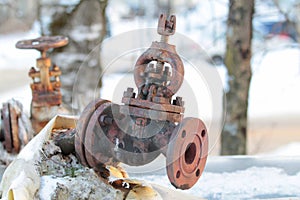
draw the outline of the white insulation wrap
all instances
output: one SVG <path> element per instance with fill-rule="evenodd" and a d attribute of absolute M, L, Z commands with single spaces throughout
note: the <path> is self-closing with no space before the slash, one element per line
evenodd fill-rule
<path fill-rule="evenodd" d="M 40 151 L 42 147 L 44 142 L 50 137 L 51 132 L 53 128 L 75 128 L 75 117 L 56 116 L 41 130 L 39 134 L 30 141 L 22 150 L 18 156 L 8 167 L 4 173 L 0 186 L 0 194 L 2 194 L 2 199 L 5 200 L 32 200 L 35 194 L 38 190 L 40 186 L 40 175 L 36 169 L 41 158 Z"/>

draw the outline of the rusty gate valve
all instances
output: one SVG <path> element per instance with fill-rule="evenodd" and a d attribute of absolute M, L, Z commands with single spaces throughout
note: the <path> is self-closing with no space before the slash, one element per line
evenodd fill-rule
<path fill-rule="evenodd" d="M 122 105 L 115 104 L 107 100 L 99 99 L 92 102 L 85 108 L 79 119 L 76 130 L 75 141 L 75 146 L 76 152 L 82 164 L 96 169 L 106 163 L 115 163 L 122 162 L 129 165 L 136 166 L 144 165 L 151 162 L 161 153 L 166 156 L 166 167 L 168 176 L 171 183 L 177 188 L 184 189 L 188 189 L 195 184 L 203 172 L 206 162 L 208 151 L 208 139 L 206 127 L 200 119 L 194 118 L 183 118 L 184 110 L 184 103 L 181 97 L 172 97 L 181 87 L 184 77 L 184 66 L 182 61 L 175 49 L 175 46 L 167 43 L 169 36 L 175 34 L 176 21 L 176 17 L 172 15 L 168 21 L 166 15 L 162 14 L 159 18 L 157 31 L 161 36 L 161 41 L 157 42 L 152 42 L 151 46 L 137 59 L 134 69 L 134 78 L 137 89 L 137 93 L 131 88 L 127 88 L 122 97 Z"/>
<path fill-rule="evenodd" d="M 18 41 L 16 44 L 16 48 L 23 49 L 34 49 L 40 51 L 41 57 L 36 59 L 36 64 L 37 70 L 35 67 L 31 67 L 29 74 L 33 81 L 30 86 L 32 91 L 32 98 L 31 111 L 32 119 L 37 121 L 44 121 L 46 122 L 52 118 L 56 113 L 56 107 L 62 103 L 62 96 L 60 91 L 61 83 L 59 77 L 61 75 L 61 71 L 57 65 L 52 65 L 51 60 L 47 55 L 47 51 L 50 49 L 57 48 L 64 46 L 68 44 L 68 38 L 63 36 L 43 36 L 38 38 L 34 39 Z M 42 122 L 41 127 L 46 123 Z"/>
<path fill-rule="evenodd" d="M 16 42 L 16 47 L 20 49 L 35 49 L 41 52 L 41 57 L 37 59 L 37 62 L 36 62 L 38 70 L 33 67 L 29 70 L 29 75 L 33 80 L 33 84 L 32 82 L 31 87 L 33 94 L 33 100 L 34 104 L 43 104 L 47 103 L 51 105 L 57 105 L 61 104 L 60 83 L 59 76 L 61 75 L 61 71 L 57 65 L 53 65 L 51 69 L 51 59 L 47 57 L 46 53 L 49 49 L 54 48 L 65 46 L 68 42 L 68 38 L 63 36 L 43 36 L 38 38 L 30 40 L 24 40 Z"/>

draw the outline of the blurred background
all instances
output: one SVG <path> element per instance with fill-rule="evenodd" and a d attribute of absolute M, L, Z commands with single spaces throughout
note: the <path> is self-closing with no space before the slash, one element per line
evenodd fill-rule
<path fill-rule="evenodd" d="M 38 51 L 16 49 L 15 45 L 18 40 L 35 38 L 44 35 L 64 35 L 69 37 L 69 45 L 63 48 L 54 50 L 50 53 L 52 60 L 60 66 L 63 74 L 61 78 L 64 104 L 78 114 L 98 91 L 101 97 L 109 99 L 114 98 L 113 92 L 121 85 L 120 80 L 125 80 L 124 71 L 130 76 L 136 59 L 143 50 L 127 53 L 131 50 L 150 46 L 152 40 L 157 40 L 155 32 L 158 17 L 160 13 L 175 14 L 177 18 L 176 36 L 169 42 L 177 46 L 178 53 L 194 63 L 202 77 L 210 73 L 206 71 L 213 71 L 214 79 L 221 84 L 216 87 L 212 86 L 211 82 L 204 79 L 208 92 L 213 93 L 205 97 L 203 101 L 198 101 L 199 115 L 208 124 L 211 144 L 210 155 L 221 155 L 221 134 L 224 124 L 226 101 L 226 94 L 230 89 L 228 83 L 232 78 L 228 73 L 224 60 L 226 51 L 230 2 L 226 0 L 150 0 L 146 1 L 136 0 L 53 0 L 0 0 L 0 103 L 13 97 L 21 101 L 28 112 L 31 100 L 30 79 L 27 74 L 31 66 L 35 66 L 35 59 L 39 57 Z M 287 1 L 283 0 L 255 0 L 253 15 L 251 19 L 252 29 L 251 81 L 249 91 L 247 110 L 247 122 L 246 153 L 252 155 L 266 154 L 273 155 L 300 155 L 300 49 L 299 45 L 300 37 L 300 0 Z M 124 54 L 125 51 L 127 56 L 121 56 L 121 62 L 110 62 Z M 189 86 L 197 87 L 197 82 L 187 82 Z M 118 90 L 121 95 L 125 87 Z M 203 98 L 195 94 L 196 99 Z M 145 30 L 135 32 L 138 28 Z M 186 80 L 192 79 L 186 76 Z"/>

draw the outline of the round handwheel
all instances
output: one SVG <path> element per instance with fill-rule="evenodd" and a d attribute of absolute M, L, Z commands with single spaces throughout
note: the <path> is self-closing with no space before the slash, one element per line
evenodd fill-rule
<path fill-rule="evenodd" d="M 89 123 L 91 117 L 97 108 L 103 104 L 109 102 L 109 101 L 101 99 L 97 99 L 89 103 L 84 110 L 80 116 L 80 117 L 76 126 L 75 143 L 75 145 L 76 153 L 80 160 L 82 164 L 86 166 L 88 165 L 85 154 L 85 146 L 84 146 L 86 135 L 86 129 Z"/>
<path fill-rule="evenodd" d="M 194 118 L 185 118 L 174 130 L 169 144 L 166 157 L 167 165 L 167 171 L 168 177 L 170 181 L 174 187 L 182 189 L 189 189 L 197 182 L 201 175 L 205 167 L 206 161 L 208 154 L 208 139 L 207 132 L 206 128 L 204 124 L 200 119 Z"/>
<path fill-rule="evenodd" d="M 184 73 L 184 66 L 181 59 L 180 58 L 176 52 L 175 47 L 175 46 L 160 42 L 153 42 L 150 48 L 143 53 L 138 59 L 135 65 L 134 74 L 134 78 L 136 86 L 139 88 L 145 84 L 146 82 L 146 78 L 144 75 L 145 70 L 147 65 L 152 61 L 157 61 L 170 64 L 171 66 L 172 74 L 171 79 L 167 86 L 166 86 L 171 93 L 171 96 L 176 93 L 179 89 L 183 81 Z"/>
<path fill-rule="evenodd" d="M 68 44 L 68 38 L 64 36 L 43 36 L 35 39 L 18 41 L 16 44 L 16 48 L 23 49 L 35 49 L 41 51 L 46 51 L 51 48 L 56 48 L 64 46 Z"/>

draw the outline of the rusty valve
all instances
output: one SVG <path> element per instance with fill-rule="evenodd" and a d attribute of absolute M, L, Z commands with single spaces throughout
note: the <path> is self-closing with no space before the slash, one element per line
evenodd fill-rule
<path fill-rule="evenodd" d="M 41 57 L 36 60 L 37 69 L 33 67 L 30 69 L 29 74 L 33 81 L 30 86 L 32 91 L 31 116 L 32 123 L 35 130 L 37 133 L 56 113 L 57 115 L 58 108 L 62 101 L 62 98 L 60 90 L 61 83 L 59 77 L 61 74 L 59 67 L 51 64 L 51 59 L 47 57 L 46 53 L 49 49 L 54 48 L 65 46 L 68 42 L 68 38 L 63 36 L 43 36 L 35 39 L 18 41 L 15 46 L 20 49 L 35 49 L 41 52 Z"/>
<path fill-rule="evenodd" d="M 106 163 L 115 163 L 122 162 L 129 165 L 136 166 L 143 165 L 151 162 L 161 153 L 166 156 L 167 173 L 170 181 L 176 188 L 185 189 L 189 189 L 196 183 L 204 169 L 206 162 L 208 151 L 208 137 L 206 128 L 204 124 L 200 119 L 194 118 L 183 118 L 184 108 L 184 103 L 181 97 L 172 97 L 180 89 L 184 76 L 184 66 L 182 61 L 175 50 L 175 46 L 167 43 L 169 36 L 175 33 L 176 20 L 175 16 L 171 16 L 169 21 L 163 13 L 159 18 L 158 27 L 158 32 L 162 37 L 160 42 L 153 42 L 151 46 L 138 58 L 134 68 L 134 78 L 138 91 L 136 95 L 133 88 L 128 88 L 124 93 L 122 100 L 123 105 L 118 105 L 106 100 L 99 99 L 92 102 L 87 106 L 81 115 L 77 125 L 75 139 L 75 150 L 82 164 L 96 169 Z"/>

